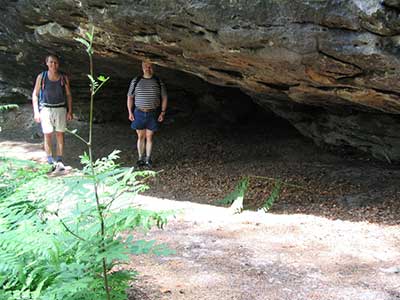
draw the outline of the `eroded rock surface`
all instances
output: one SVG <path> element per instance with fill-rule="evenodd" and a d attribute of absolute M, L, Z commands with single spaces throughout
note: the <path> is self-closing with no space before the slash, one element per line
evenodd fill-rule
<path fill-rule="evenodd" d="M 125 93 L 131 77 L 139 70 L 138 59 L 149 57 L 162 67 L 161 72 L 180 100 L 192 103 L 203 97 L 209 87 L 206 83 L 239 88 L 258 104 L 289 120 L 299 131 L 320 143 L 355 147 L 379 158 L 391 161 L 400 160 L 400 17 L 400 2 L 396 0 L 327 0 L 284 0 L 280 1 L 210 0 L 195 1 L 183 0 L 146 1 L 110 0 L 66 0 L 62 1 L 42 0 L 19 0 L 13 1 L 0 1 L 1 18 L 0 23 L 0 97 L 3 102 L 20 102 L 29 99 L 35 75 L 42 69 L 39 64 L 48 51 L 56 51 L 63 56 L 66 71 L 71 74 L 77 99 L 82 99 L 87 85 L 85 76 L 87 65 L 84 51 L 73 41 L 73 37 L 83 35 L 91 23 L 96 27 L 96 68 L 112 77 L 113 81 L 100 98 L 104 112 L 98 115 L 107 120 L 123 114 Z M 201 78 L 193 78 L 189 73 Z"/>

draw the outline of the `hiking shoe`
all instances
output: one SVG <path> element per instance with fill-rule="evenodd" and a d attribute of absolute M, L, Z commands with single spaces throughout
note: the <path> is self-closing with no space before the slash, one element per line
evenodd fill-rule
<path fill-rule="evenodd" d="M 145 165 L 144 166 L 149 169 L 153 168 L 152 167 L 152 161 L 153 160 L 149 159 L 145 161 Z"/>
<path fill-rule="evenodd" d="M 137 167 L 141 167 L 145 166 L 146 163 L 145 162 L 143 159 L 139 159 L 136 163 Z"/>
<path fill-rule="evenodd" d="M 60 172 L 65 170 L 65 167 L 62 161 L 58 161 L 56 164 L 55 170 L 56 172 Z"/>

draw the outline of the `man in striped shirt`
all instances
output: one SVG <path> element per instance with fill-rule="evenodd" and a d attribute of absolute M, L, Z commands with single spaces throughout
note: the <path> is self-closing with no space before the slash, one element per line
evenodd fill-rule
<path fill-rule="evenodd" d="M 153 136 L 159 127 L 159 123 L 163 122 L 167 107 L 167 93 L 164 83 L 154 75 L 152 64 L 150 61 L 143 61 L 142 64 L 143 76 L 139 76 L 133 79 L 130 84 L 127 96 L 128 117 L 131 122 L 131 128 L 136 130 L 137 136 L 137 149 L 139 158 L 137 162 L 137 166 L 145 166 L 151 169 L 152 165 L 151 157 L 153 141 Z"/>

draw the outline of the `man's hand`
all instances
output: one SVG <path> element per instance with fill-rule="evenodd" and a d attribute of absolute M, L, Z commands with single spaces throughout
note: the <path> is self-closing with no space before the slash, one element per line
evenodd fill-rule
<path fill-rule="evenodd" d="M 40 123 L 41 122 L 40 115 L 41 114 L 38 113 L 34 114 L 34 119 L 36 123 Z"/>
<path fill-rule="evenodd" d="M 134 121 L 135 120 L 134 115 L 133 113 L 129 113 L 129 117 L 128 117 L 130 121 Z"/>
<path fill-rule="evenodd" d="M 73 119 L 73 115 L 72 112 L 67 112 L 67 121 L 71 121 Z"/>
<path fill-rule="evenodd" d="M 161 112 L 158 118 L 158 122 L 163 122 L 165 114 L 165 112 Z"/>

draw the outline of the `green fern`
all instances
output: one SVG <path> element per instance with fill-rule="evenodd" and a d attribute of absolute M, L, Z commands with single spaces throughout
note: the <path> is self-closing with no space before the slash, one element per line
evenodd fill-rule
<path fill-rule="evenodd" d="M 91 191 L 85 187 L 91 179 L 90 174 L 61 178 L 50 178 L 37 172 L 37 166 L 28 162 L 3 160 L 2 174 L 7 173 L 9 182 L 14 181 L 13 194 L 9 191 L 0 198 L 0 296 L 10 300 L 23 299 L 60 299 L 85 299 L 104 298 L 104 291 L 101 262 L 106 257 L 108 272 L 117 265 L 126 264 L 129 260 L 129 254 L 140 254 L 144 253 L 165 254 L 169 253 L 167 248 L 152 241 L 135 241 L 131 234 L 125 242 L 117 237 L 120 232 L 142 228 L 148 229 L 153 226 L 164 227 L 170 212 L 160 213 L 132 208 L 116 211 L 108 210 L 105 214 L 105 240 L 101 239 L 96 218 L 97 208 L 90 199 L 93 195 Z M 128 184 L 132 196 L 145 185 L 137 179 L 148 175 L 148 171 L 138 174 L 127 168 L 114 172 L 112 176 L 103 176 L 117 170 L 114 163 L 99 159 L 101 172 L 98 179 L 99 185 L 104 191 L 111 187 L 112 192 L 108 193 L 102 202 L 104 206 L 120 194 L 112 188 L 119 179 Z M 109 273 L 109 284 L 113 292 L 113 299 L 126 299 L 125 291 L 134 273 L 126 271 Z M 69 210 L 59 208 L 66 204 L 74 204 Z M 20 184 L 14 178 L 20 178 Z"/>
<path fill-rule="evenodd" d="M 239 199 L 243 199 L 247 190 L 248 190 L 249 184 L 249 177 L 244 177 L 246 178 L 241 179 L 237 185 L 235 187 L 234 191 L 229 194 L 221 200 L 217 201 L 217 204 L 226 205 L 230 205 Z"/>
<path fill-rule="evenodd" d="M 236 186 L 233 192 L 229 194 L 223 199 L 216 202 L 217 204 L 224 205 L 231 205 L 231 209 L 235 212 L 241 212 L 243 208 L 243 202 L 245 198 L 246 193 L 250 187 L 250 179 L 253 178 L 268 180 L 274 180 L 275 184 L 271 193 L 265 201 L 261 209 L 265 211 L 268 211 L 279 197 L 281 190 L 282 185 L 283 185 L 282 181 L 278 179 L 259 176 L 247 176 L 242 179 L 239 182 Z M 287 185 L 293 185 L 289 184 L 284 184 Z"/>
<path fill-rule="evenodd" d="M 281 188 L 282 184 L 280 180 L 276 180 L 274 187 L 271 193 L 268 198 L 264 201 L 264 204 L 261 209 L 266 212 L 270 209 L 271 209 L 274 203 L 279 197 L 281 190 Z"/>
<path fill-rule="evenodd" d="M 0 105 L 0 112 L 3 111 L 14 109 L 18 109 L 19 107 L 18 105 L 14 104 L 3 104 L 5 105 Z"/>

